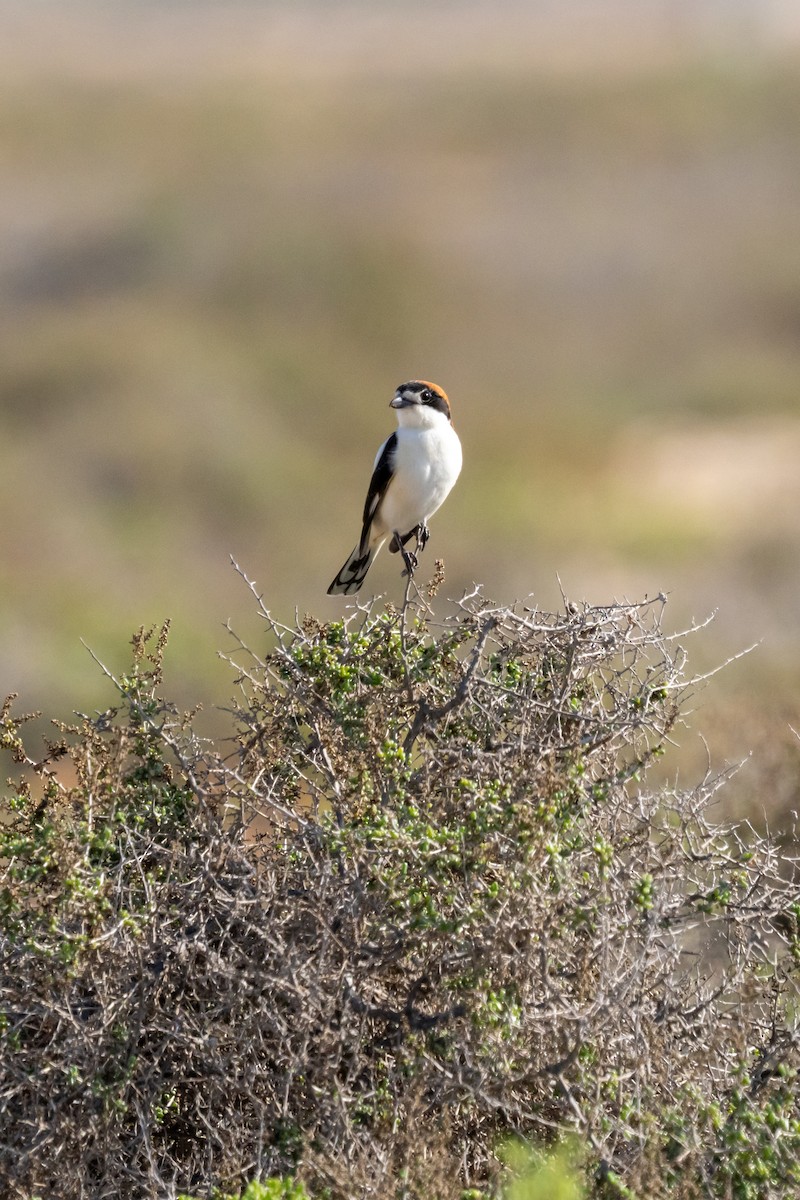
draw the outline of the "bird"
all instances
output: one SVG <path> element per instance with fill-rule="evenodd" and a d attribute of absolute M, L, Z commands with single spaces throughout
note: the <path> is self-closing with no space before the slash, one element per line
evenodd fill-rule
<path fill-rule="evenodd" d="M 452 423 L 449 398 L 440 386 L 425 380 L 413 380 L 400 385 L 389 404 L 397 413 L 398 427 L 383 443 L 377 453 L 364 507 L 360 539 L 329 587 L 328 595 L 352 595 L 359 590 L 376 555 L 386 540 L 391 536 L 390 552 L 402 554 L 406 575 L 412 575 L 417 566 L 417 556 L 429 539 L 428 521 L 449 494 L 462 468 L 462 445 Z M 415 551 L 406 550 L 406 544 L 416 536 Z"/>

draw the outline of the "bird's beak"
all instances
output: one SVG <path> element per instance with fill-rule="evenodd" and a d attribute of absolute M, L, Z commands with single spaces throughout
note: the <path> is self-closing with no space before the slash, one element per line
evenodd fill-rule
<path fill-rule="evenodd" d="M 409 399 L 398 393 L 393 398 L 390 402 L 390 408 L 398 409 L 412 406 L 417 402 Z"/>

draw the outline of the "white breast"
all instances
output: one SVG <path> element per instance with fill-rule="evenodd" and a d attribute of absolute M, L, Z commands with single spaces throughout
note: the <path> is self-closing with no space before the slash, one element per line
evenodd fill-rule
<path fill-rule="evenodd" d="M 381 535 L 396 530 L 404 535 L 420 524 L 425 524 L 442 503 L 455 483 L 462 467 L 462 453 L 459 439 L 449 421 L 444 417 L 431 426 L 421 427 L 401 426 L 397 431 L 397 443 L 393 476 L 375 523 L 374 532 Z"/>

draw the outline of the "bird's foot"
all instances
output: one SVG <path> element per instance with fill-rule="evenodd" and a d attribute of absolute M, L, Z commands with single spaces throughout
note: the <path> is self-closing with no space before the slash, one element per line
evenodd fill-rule
<path fill-rule="evenodd" d="M 430 537 L 430 531 L 426 524 L 422 523 L 416 527 L 416 552 L 421 553 L 425 548 Z"/>
<path fill-rule="evenodd" d="M 401 552 L 405 566 L 405 569 L 402 575 L 411 577 L 417 569 L 418 565 L 417 554 L 402 547 Z"/>

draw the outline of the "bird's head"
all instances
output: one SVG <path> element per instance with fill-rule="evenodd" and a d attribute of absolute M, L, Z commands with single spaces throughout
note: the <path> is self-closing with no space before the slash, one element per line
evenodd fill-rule
<path fill-rule="evenodd" d="M 399 386 L 389 405 L 398 411 L 398 420 L 401 425 L 426 426 L 435 424 L 444 417 L 447 421 L 451 420 L 450 404 L 446 393 L 436 384 L 423 380 L 413 380 Z"/>

